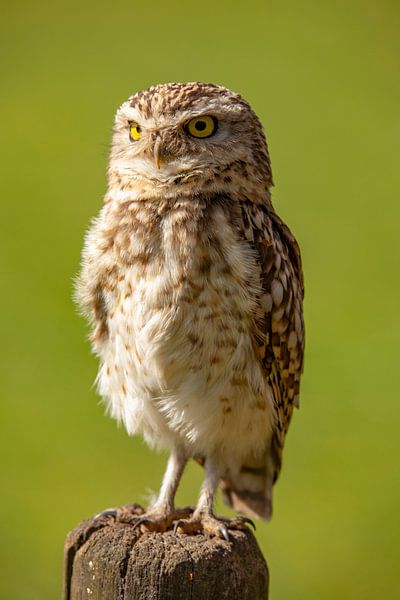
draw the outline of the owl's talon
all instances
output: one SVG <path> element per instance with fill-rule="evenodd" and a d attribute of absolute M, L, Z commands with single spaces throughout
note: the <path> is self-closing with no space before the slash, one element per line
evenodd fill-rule
<path fill-rule="evenodd" d="M 129 522 L 133 519 L 139 517 L 145 512 L 143 508 L 139 504 L 133 503 L 117 508 L 110 508 L 100 512 L 95 515 L 93 519 L 97 519 L 105 517 L 112 517 L 119 521 L 124 522 Z"/>
<path fill-rule="evenodd" d="M 101 513 L 98 513 L 92 518 L 97 519 L 104 517 L 106 517 L 110 516 L 116 518 L 118 514 L 118 509 L 112 508 L 111 508 L 100 512 Z"/>
<path fill-rule="evenodd" d="M 227 529 L 225 525 L 223 524 L 221 524 L 218 529 L 219 531 L 227 542 L 229 542 L 229 534 Z"/>
<path fill-rule="evenodd" d="M 183 533 L 188 535 L 201 534 L 211 537 L 215 536 L 223 539 L 228 542 L 230 541 L 229 530 L 247 530 L 246 524 L 248 522 L 254 526 L 251 520 L 245 517 L 241 518 L 234 518 L 230 519 L 226 518 L 215 517 L 211 514 L 205 514 L 207 515 L 193 516 L 188 519 L 181 519 L 175 522 L 173 530 L 174 534 Z"/>
<path fill-rule="evenodd" d="M 250 518 L 246 517 L 240 517 L 239 519 L 245 524 L 250 524 L 254 531 L 256 531 L 256 526 L 255 524 Z"/>
<path fill-rule="evenodd" d="M 150 523 L 149 519 L 145 517 L 141 517 L 132 525 L 132 529 L 134 530 L 141 525 L 147 525 Z"/>
<path fill-rule="evenodd" d="M 245 531 L 248 529 L 247 525 L 250 525 L 256 531 L 256 525 L 251 519 L 247 517 L 242 517 L 230 518 L 221 518 L 221 521 L 225 523 L 228 529 L 233 529 Z"/>
<path fill-rule="evenodd" d="M 173 531 L 173 535 L 175 535 L 176 536 L 178 532 L 178 528 L 185 522 L 183 520 L 179 520 L 174 523 Z"/>
<path fill-rule="evenodd" d="M 164 532 L 172 528 L 175 533 L 177 529 L 175 522 L 179 522 L 183 519 L 189 518 L 193 514 L 193 510 L 190 506 L 183 508 L 175 508 L 168 510 L 164 510 L 151 509 L 138 518 L 132 523 L 133 529 L 140 528 L 142 532 L 146 531 L 157 532 Z"/>

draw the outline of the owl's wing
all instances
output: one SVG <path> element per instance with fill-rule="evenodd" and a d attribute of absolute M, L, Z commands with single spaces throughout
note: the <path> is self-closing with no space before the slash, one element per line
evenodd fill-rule
<path fill-rule="evenodd" d="M 303 364 L 304 342 L 304 327 L 302 309 L 304 290 L 300 251 L 297 242 L 289 229 L 270 207 L 243 203 L 241 207 L 241 235 L 252 245 L 259 265 L 262 290 L 260 300 L 261 318 L 257 328 L 262 332 L 258 340 L 261 359 L 265 370 L 265 375 L 272 390 L 276 418 L 269 447 L 265 455 L 261 457 L 250 456 L 242 466 L 239 476 L 229 481 L 223 479 L 222 486 L 225 498 L 236 510 L 268 519 L 272 512 L 272 487 L 279 474 L 284 443 L 294 407 L 299 405 L 299 387 Z"/>

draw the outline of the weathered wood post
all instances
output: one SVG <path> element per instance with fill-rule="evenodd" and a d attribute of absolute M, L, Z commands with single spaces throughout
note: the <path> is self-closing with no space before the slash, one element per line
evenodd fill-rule
<path fill-rule="evenodd" d="M 170 531 L 163 533 L 143 533 L 132 527 L 135 518 L 134 509 L 130 506 L 119 509 L 117 518 L 111 515 L 90 518 L 82 522 L 68 535 L 65 545 L 64 600 L 223 600 L 267 600 L 269 577 L 267 565 L 251 531 L 230 531 L 230 542 L 216 538 L 209 539 L 201 535 L 191 536 L 179 533 L 175 535 Z"/>

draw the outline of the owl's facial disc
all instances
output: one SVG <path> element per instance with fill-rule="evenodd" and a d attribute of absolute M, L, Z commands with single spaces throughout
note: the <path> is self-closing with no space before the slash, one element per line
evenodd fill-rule
<path fill-rule="evenodd" d="M 180 86 L 174 101 L 175 89 L 172 85 L 172 101 L 167 89 L 161 88 L 162 93 L 149 91 L 132 98 L 121 106 L 117 113 L 116 118 L 111 156 L 111 170 L 124 175 L 124 181 L 143 181 L 148 185 L 172 186 L 176 191 L 177 180 L 181 184 L 187 182 L 194 185 L 199 184 L 203 181 L 214 182 L 214 188 L 221 172 L 225 172 L 231 164 L 242 162 L 248 163 L 253 160 L 254 141 L 259 134 L 254 116 L 247 104 L 234 94 L 222 88 L 210 87 L 210 94 L 200 95 L 195 97 L 178 95 L 181 88 L 185 94 L 192 84 Z"/>

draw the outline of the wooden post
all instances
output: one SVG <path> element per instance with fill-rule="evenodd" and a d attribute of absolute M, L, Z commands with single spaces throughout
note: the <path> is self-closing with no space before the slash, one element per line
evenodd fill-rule
<path fill-rule="evenodd" d="M 269 577 L 266 563 L 251 531 L 230 531 L 230 542 L 216 538 L 209 539 L 202 535 L 174 534 L 170 531 L 163 533 L 142 533 L 133 527 L 135 508 L 129 506 L 119 509 L 117 518 L 111 515 L 90 518 L 82 522 L 68 535 L 65 545 L 64 600 L 242 600 L 267 600 Z"/>

